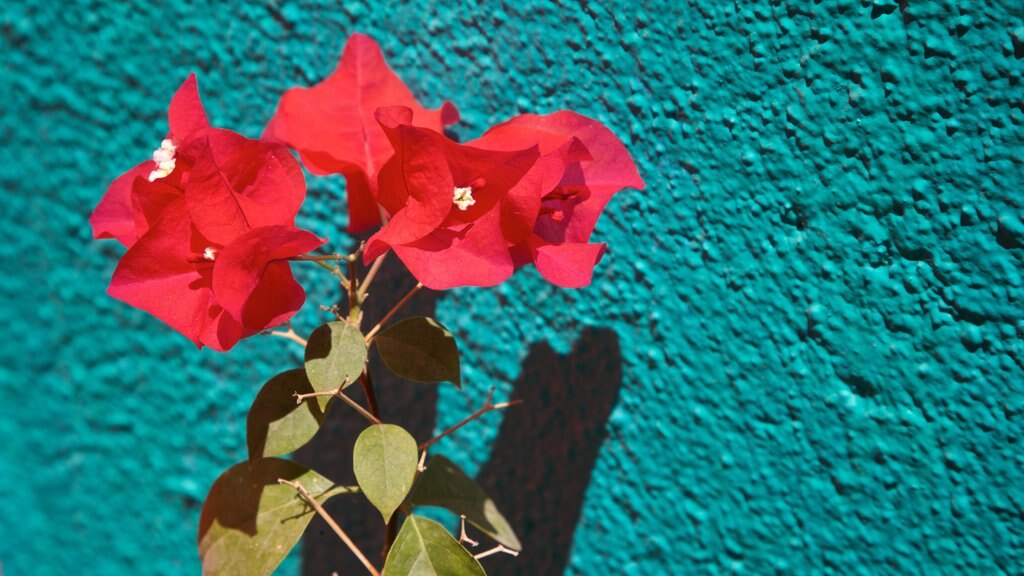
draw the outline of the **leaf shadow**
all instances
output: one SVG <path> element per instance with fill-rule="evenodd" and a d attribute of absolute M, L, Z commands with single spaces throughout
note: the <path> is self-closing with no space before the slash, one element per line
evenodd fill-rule
<path fill-rule="evenodd" d="M 216 522 L 225 529 L 238 530 L 250 536 L 257 534 L 257 517 L 263 492 L 268 487 L 277 487 L 279 479 L 292 480 L 302 475 L 306 470 L 287 461 L 276 459 L 244 461 L 233 466 L 215 481 L 210 491 L 200 519 L 198 535 L 200 543 Z"/>
<path fill-rule="evenodd" d="M 523 553 L 516 558 L 501 554 L 483 559 L 488 575 L 562 574 L 568 564 L 576 528 L 601 445 L 607 439 L 607 422 L 622 387 L 622 360 L 618 336 L 614 331 L 602 328 L 585 328 L 568 355 L 560 355 L 546 343 L 532 344 L 510 398 L 524 400 L 524 405 L 506 411 L 490 456 L 476 478 L 508 520 L 523 544 Z M 376 353 L 369 356 L 378 399 L 386 420 L 399 421 L 418 439 L 432 436 L 436 419 L 437 391 L 434 385 L 420 385 L 397 379 L 385 369 Z M 354 414 L 332 410 L 316 438 L 296 454 L 296 460 L 341 484 L 353 484 L 352 445 L 367 423 Z M 320 518 L 314 518 L 302 541 L 302 575 L 360 574 L 364 569 Z M 378 512 L 363 498 L 328 500 L 326 508 L 377 566 L 382 564 L 383 529 Z M 393 255 L 380 271 L 367 304 L 364 326 L 373 326 L 413 284 L 407 273 Z M 401 314 L 434 316 L 439 293 L 423 291 L 404 308 Z M 349 388 L 355 396 L 357 387 Z"/>
<path fill-rule="evenodd" d="M 259 392 L 247 417 L 247 445 L 250 458 L 266 456 L 267 443 L 271 427 L 291 417 L 301 416 L 305 412 L 316 422 L 323 422 L 324 412 L 319 402 L 313 401 L 297 403 L 294 394 L 308 394 L 314 391 L 306 376 L 304 369 L 295 369 L 278 374 L 270 379 Z M 270 455 L 277 456 L 279 452 Z"/>

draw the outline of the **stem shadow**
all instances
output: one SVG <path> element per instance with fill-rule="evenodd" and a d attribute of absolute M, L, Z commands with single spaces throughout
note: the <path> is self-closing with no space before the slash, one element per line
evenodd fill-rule
<path fill-rule="evenodd" d="M 511 398 L 524 400 L 524 405 L 506 411 L 489 459 L 476 478 L 495 501 L 520 538 L 524 551 L 516 558 L 497 555 L 482 560 L 489 576 L 516 575 L 563 574 L 567 566 L 586 491 L 601 447 L 607 437 L 607 420 L 617 402 L 622 383 L 621 355 L 618 337 L 612 329 L 585 329 L 568 356 L 558 355 L 546 342 L 532 345 Z"/>

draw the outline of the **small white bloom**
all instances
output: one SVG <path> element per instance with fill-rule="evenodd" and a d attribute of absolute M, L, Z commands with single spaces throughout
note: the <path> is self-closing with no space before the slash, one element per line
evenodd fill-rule
<path fill-rule="evenodd" d="M 151 182 L 168 175 L 175 169 L 175 161 L 176 147 L 171 139 L 164 139 L 161 144 L 160 148 L 154 150 L 152 158 L 158 167 L 150 173 L 148 178 Z"/>
<path fill-rule="evenodd" d="M 471 206 L 475 204 L 476 202 L 472 195 L 472 187 L 454 187 L 453 202 L 461 211 L 465 211 Z"/>
<path fill-rule="evenodd" d="M 212 247 L 206 247 L 203 253 L 203 259 L 210 261 L 215 261 L 217 253 L 216 249 Z"/>

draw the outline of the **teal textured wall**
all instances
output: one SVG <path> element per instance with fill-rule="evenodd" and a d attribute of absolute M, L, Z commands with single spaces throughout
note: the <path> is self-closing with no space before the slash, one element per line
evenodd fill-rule
<path fill-rule="evenodd" d="M 252 338 L 227 355 L 199 351 L 149 317 L 104 296 L 120 248 L 91 241 L 85 218 L 113 176 L 149 154 L 165 132 L 165 103 L 189 70 L 195 70 L 214 123 L 256 136 L 286 86 L 314 83 L 331 71 L 349 32 L 363 31 L 379 39 L 392 65 L 430 106 L 450 97 L 464 113 L 454 132 L 465 140 L 512 114 L 572 108 L 608 123 L 633 151 L 649 189 L 616 196 L 595 234 L 610 247 L 590 289 L 558 290 L 527 270 L 497 289 L 451 291 L 431 302 L 465 348 L 466 394 L 450 389 L 422 397 L 437 405 L 437 428 L 459 420 L 490 387 L 534 400 L 540 416 L 511 415 L 499 435 L 480 426 L 441 446 L 491 485 L 505 473 L 566 480 L 580 511 L 561 510 L 542 491 L 510 488 L 504 501 L 528 536 L 546 534 L 545 513 L 557 517 L 554 550 L 528 549 L 520 560 L 494 559 L 494 571 L 579 574 L 774 573 L 1017 573 L 1024 564 L 1024 277 L 1024 7 L 1012 1 L 631 2 L 468 2 L 450 10 L 434 2 L 210 2 L 6 2 L 0 10 L 0 182 L 3 192 L 0 377 L 0 572 L 5 576 L 61 574 L 185 574 L 199 571 L 193 540 L 201 500 L 217 474 L 244 455 L 244 415 L 260 383 L 297 356 L 289 342 Z M 314 179 L 301 223 L 345 247 L 340 180 Z M 562 443 L 512 445 L 515 417 Z M 314 305 L 332 300 L 310 269 L 303 275 Z M 324 574 L 320 556 L 307 552 L 304 572 Z M 317 321 L 312 309 L 297 320 L 306 331 Z M 304 559 L 294 555 L 282 573 L 297 573 Z"/>

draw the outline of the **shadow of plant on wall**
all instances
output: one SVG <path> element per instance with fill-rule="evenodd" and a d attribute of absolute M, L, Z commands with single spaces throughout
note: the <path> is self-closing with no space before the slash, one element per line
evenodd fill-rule
<path fill-rule="evenodd" d="M 561 574 L 568 564 L 576 526 L 600 447 L 607 436 L 606 423 L 617 401 L 622 383 L 621 353 L 617 335 L 611 329 L 585 328 L 569 355 L 559 355 L 546 342 L 532 344 L 509 400 L 522 400 L 524 405 L 503 412 L 503 420 L 489 459 L 481 469 L 476 481 L 494 498 L 523 543 L 523 553 L 517 558 L 500 555 L 482 560 L 490 575 L 537 574 Z M 371 356 L 371 368 L 377 376 L 377 395 L 385 420 L 400 416 L 416 438 L 428 438 L 434 433 L 438 395 L 435 386 L 402 382 L 385 370 L 376 355 Z M 321 471 L 339 484 L 352 484 L 352 445 L 365 425 L 358 418 L 329 417 L 313 441 L 297 453 L 297 461 Z M 302 571 L 305 576 L 362 573 L 363 567 L 319 518 L 315 518 L 303 538 Z M 327 510 L 363 548 L 373 558 L 383 543 L 380 515 L 366 500 L 339 499 L 327 503 Z M 392 260 L 383 267 L 375 284 L 375 297 L 368 299 L 365 323 L 372 326 L 386 311 L 384 304 L 407 292 L 411 281 L 401 265 Z M 403 310 L 403 314 L 433 316 L 440 293 L 423 291 Z"/>

